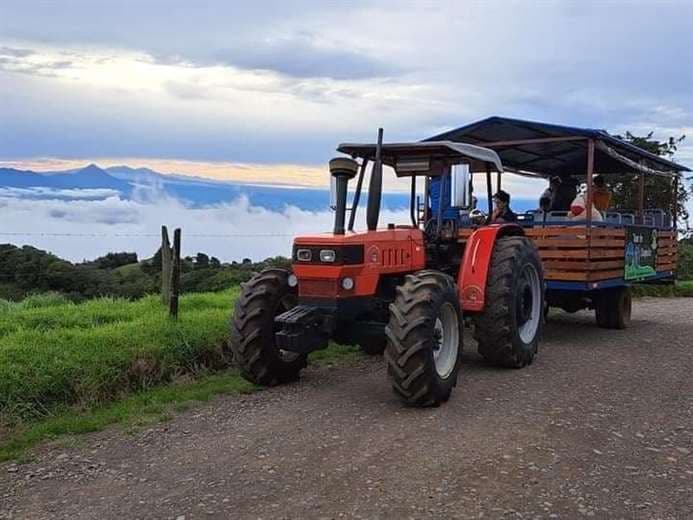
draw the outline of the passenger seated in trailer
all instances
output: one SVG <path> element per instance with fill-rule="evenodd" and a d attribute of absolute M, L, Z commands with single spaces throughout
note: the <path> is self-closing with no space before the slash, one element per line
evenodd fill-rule
<path fill-rule="evenodd" d="M 571 203 L 568 215 L 568 219 L 575 221 L 583 221 L 587 219 L 586 207 L 587 205 L 586 201 L 587 197 L 585 193 L 581 191 Z M 600 211 L 596 209 L 593 202 L 592 207 L 592 216 L 591 218 L 592 222 L 601 222 L 604 220 Z"/>
<path fill-rule="evenodd" d="M 609 209 L 611 202 L 612 195 L 605 183 L 604 177 L 600 175 L 593 178 L 593 203 L 597 210 L 604 212 Z"/>
<path fill-rule="evenodd" d="M 549 186 L 542 194 L 540 198 L 539 205 L 540 209 L 545 212 L 554 211 L 568 211 L 572 202 L 576 198 L 577 190 L 575 184 L 568 180 L 564 181 L 561 177 L 557 176 L 551 177 Z"/>
<path fill-rule="evenodd" d="M 498 223 L 517 222 L 517 215 L 510 209 L 510 196 L 507 192 L 500 190 L 493 196 L 494 210 L 490 218 L 490 223 Z"/>

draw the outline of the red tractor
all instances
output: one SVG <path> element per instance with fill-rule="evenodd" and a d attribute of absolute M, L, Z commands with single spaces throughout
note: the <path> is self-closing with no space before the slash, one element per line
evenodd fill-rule
<path fill-rule="evenodd" d="M 489 363 L 518 369 L 531 363 L 536 355 L 543 322 L 544 294 L 543 270 L 536 246 L 515 223 L 481 226 L 470 236 L 460 234 L 460 219 L 474 215 L 471 174 L 479 172 L 503 171 L 500 159 L 494 150 L 449 141 L 383 144 L 380 129 L 377 144 L 342 144 L 337 149 L 348 156 L 329 161 L 335 222 L 333 232 L 294 238 L 291 270 L 267 269 L 244 284 L 233 315 L 231 348 L 245 378 L 260 385 L 274 385 L 295 380 L 306 365 L 309 352 L 325 348 L 330 340 L 343 344 L 359 344 L 367 353 L 384 353 L 393 390 L 404 403 L 414 406 L 432 406 L 447 400 L 456 385 L 462 350 L 463 315 L 472 322 L 479 352 Z M 383 164 L 392 167 L 398 177 L 411 177 L 410 223 L 378 227 L 382 190 Z M 367 165 L 374 161 L 369 183 L 365 231 L 353 231 Z M 445 211 L 442 202 L 432 211 L 430 202 L 432 182 L 449 202 Z M 351 207 L 347 208 L 348 181 L 358 176 Z M 424 204 L 418 203 L 417 178 L 424 178 Z M 345 228 L 347 210 L 351 212 Z"/>

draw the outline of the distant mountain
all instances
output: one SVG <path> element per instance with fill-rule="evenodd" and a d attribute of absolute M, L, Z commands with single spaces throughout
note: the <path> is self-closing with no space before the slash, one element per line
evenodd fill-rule
<path fill-rule="evenodd" d="M 0 168 L 0 187 L 27 188 L 40 187 L 58 189 L 109 189 L 116 190 L 124 194 L 132 192 L 132 185 L 116 178 L 94 164 L 90 164 L 84 168 L 62 172 L 38 173 L 32 171 L 7 168 Z"/>
<path fill-rule="evenodd" d="M 296 188 L 266 185 L 255 185 L 176 175 L 164 175 L 148 168 L 133 168 L 126 166 L 116 166 L 103 169 L 94 164 L 79 169 L 41 173 L 7 168 L 0 169 L 0 188 L 45 188 L 56 190 L 108 189 L 116 191 L 123 198 L 158 196 L 163 195 L 177 199 L 192 207 L 201 207 L 228 203 L 244 196 L 250 200 L 252 205 L 280 212 L 287 206 L 293 206 L 308 211 L 323 211 L 327 209 L 329 197 L 328 191 L 323 189 Z M 400 209 L 408 206 L 408 195 L 396 193 L 386 193 L 383 197 L 383 208 Z M 32 193 L 30 198 L 70 198 L 68 193 Z M 147 188 L 152 190 L 148 195 Z"/>
<path fill-rule="evenodd" d="M 147 184 L 166 180 L 167 176 L 145 167 L 137 168 L 126 166 L 105 167 L 105 171 L 111 176 L 117 179 L 130 182 L 143 183 Z"/>

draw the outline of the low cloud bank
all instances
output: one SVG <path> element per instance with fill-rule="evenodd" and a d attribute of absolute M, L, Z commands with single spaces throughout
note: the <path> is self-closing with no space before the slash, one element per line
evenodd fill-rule
<path fill-rule="evenodd" d="M 160 245 L 160 226 L 182 227 L 182 252 L 185 257 L 201 251 L 227 261 L 249 258 L 259 260 L 270 256 L 290 254 L 293 235 L 330 231 L 333 224 L 333 211 L 309 212 L 287 204 L 282 211 L 273 211 L 253 205 L 247 197 L 241 197 L 229 203 L 202 208 L 189 208 L 178 200 L 149 192 L 133 200 L 126 200 L 114 195 L 97 200 L 86 199 L 78 193 L 70 200 L 64 200 L 64 193 L 48 199 L 45 190 L 39 200 L 2 190 L 0 194 L 0 212 L 3 216 L 0 225 L 0 242 L 35 246 L 72 261 L 91 259 L 113 251 L 134 251 L 142 258 L 151 257 Z M 380 224 L 390 222 L 407 223 L 409 217 L 406 211 L 382 211 Z M 357 219 L 362 225 L 366 214 L 364 207 Z"/>

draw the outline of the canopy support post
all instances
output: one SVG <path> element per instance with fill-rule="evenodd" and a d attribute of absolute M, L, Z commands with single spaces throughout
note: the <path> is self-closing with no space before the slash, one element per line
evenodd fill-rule
<path fill-rule="evenodd" d="M 360 199 L 365 172 L 369 159 L 364 158 L 362 162 L 357 183 L 356 189 L 352 203 L 349 220 L 348 227 L 348 231 L 353 231 L 355 220 L 356 212 Z"/>
<path fill-rule="evenodd" d="M 412 174 L 411 181 L 410 204 L 410 216 L 412 225 L 414 228 L 418 227 L 416 213 L 417 209 L 416 204 L 416 176 Z"/>
<path fill-rule="evenodd" d="M 637 206 L 638 204 L 637 210 L 638 224 L 644 224 L 644 213 L 645 191 L 645 176 L 644 172 L 640 172 L 638 179 Z"/>
<path fill-rule="evenodd" d="M 672 226 L 675 232 L 674 239 L 678 237 L 677 233 L 678 221 L 678 194 L 679 174 L 677 173 L 674 178 L 673 183 L 673 199 L 671 208 L 673 221 Z"/>
<path fill-rule="evenodd" d="M 586 181 L 587 185 L 586 212 L 587 227 L 591 227 L 592 219 L 593 193 L 593 181 L 594 167 L 595 147 L 595 143 L 594 139 L 589 139 L 587 149 L 587 177 Z"/>
<path fill-rule="evenodd" d="M 487 189 L 488 207 L 488 211 L 489 219 L 493 214 L 492 188 L 492 182 L 491 177 L 490 166 L 487 162 L 486 167 L 486 177 Z M 500 190 L 500 186 L 498 189 Z"/>

